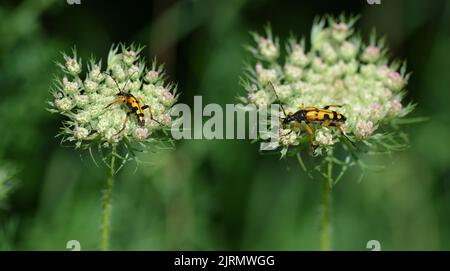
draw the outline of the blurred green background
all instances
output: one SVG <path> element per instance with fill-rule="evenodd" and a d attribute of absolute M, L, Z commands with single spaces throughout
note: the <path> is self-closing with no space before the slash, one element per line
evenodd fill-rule
<path fill-rule="evenodd" d="M 180 102 L 192 104 L 194 95 L 203 95 L 204 104 L 211 102 L 223 104 L 236 102 L 236 96 L 245 94 L 239 83 L 244 61 L 249 57 L 242 45 L 252 42 L 248 31 L 262 31 L 265 24 L 271 22 L 274 33 L 284 40 L 291 32 L 308 37 L 314 16 L 329 14 L 361 14 L 357 27 L 366 38 L 374 26 L 378 33 L 386 36 L 393 57 L 408 60 L 408 69 L 413 72 L 409 85 L 409 96 L 405 99 L 416 101 L 419 105 L 413 115 L 430 117 L 430 121 L 406 127 L 411 139 L 411 148 L 384 160 L 385 170 L 378 172 L 365 172 L 363 181 L 358 183 L 359 169 L 351 170 L 333 191 L 333 220 L 334 248 L 340 250 L 365 250 L 367 240 L 380 240 L 382 250 L 450 250 L 450 105 L 450 3 L 446 1 L 381 1 L 381 5 L 368 5 L 366 1 L 224 1 L 155 1 L 146 3 L 127 1 L 95 1 L 81 0 L 81 5 L 70 5 L 64 0 L 36 0 L 20 1 L 2 0 L 0 4 L 0 170 L 15 170 L 16 188 L 0 206 L 0 250 L 65 250 L 67 240 L 80 240 L 82 250 L 98 250 L 100 213 L 100 193 L 105 181 L 106 170 L 94 166 L 88 155 L 60 145 L 55 137 L 62 119 L 45 111 L 46 100 L 50 99 L 49 87 L 57 70 L 54 61 L 61 61 L 60 51 L 69 52 L 75 44 L 79 54 L 85 61 L 92 54 L 104 60 L 112 43 L 123 42 L 147 45 L 143 52 L 149 61 L 155 55 L 165 63 L 171 80 L 177 82 L 181 93 Z M 114 192 L 111 250 L 159 250 L 163 249 L 220 250 L 315 250 L 319 248 L 319 206 L 321 185 L 319 181 L 309 179 L 293 159 L 279 161 L 278 156 L 259 155 L 257 145 L 245 140 L 187 140 L 177 142 L 175 150 L 144 158 L 153 161 L 152 166 L 141 166 L 134 175 L 134 165 L 130 164 L 118 175 Z"/>

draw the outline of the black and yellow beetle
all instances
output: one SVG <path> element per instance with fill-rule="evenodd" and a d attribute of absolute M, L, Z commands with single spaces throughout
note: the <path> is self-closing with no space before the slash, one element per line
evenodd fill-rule
<path fill-rule="evenodd" d="M 144 110 L 148 108 L 150 119 L 156 122 L 161 125 L 161 123 L 155 119 L 154 119 L 149 105 L 143 105 L 141 101 L 136 98 L 135 96 L 128 92 L 121 90 L 119 85 L 115 79 L 111 76 L 117 86 L 119 92 L 116 95 L 116 99 L 105 108 L 107 108 L 114 104 L 119 103 L 126 105 L 130 109 L 126 114 L 122 129 L 116 134 L 121 133 L 126 127 L 127 120 L 130 114 L 134 114 L 136 116 L 138 125 L 141 127 L 145 127 L 145 117 Z M 124 89 L 127 86 L 125 85 Z"/>
<path fill-rule="evenodd" d="M 301 107 L 297 112 L 290 112 L 286 113 L 277 94 L 274 84 L 270 82 L 272 88 L 282 109 L 284 116 L 285 117 L 281 118 L 283 127 L 284 127 L 293 121 L 297 127 L 300 127 L 302 121 L 305 125 L 305 129 L 309 136 L 311 146 L 315 150 L 314 139 L 314 133 L 312 129 L 309 124 L 318 123 L 322 126 L 328 127 L 329 126 L 336 127 L 345 138 L 355 146 L 354 142 L 349 139 L 345 134 L 343 129 L 341 125 L 345 123 L 346 117 L 342 114 L 336 111 L 330 109 L 330 107 L 342 107 L 342 105 L 328 105 L 323 107 L 313 107 L 315 106 Z"/>

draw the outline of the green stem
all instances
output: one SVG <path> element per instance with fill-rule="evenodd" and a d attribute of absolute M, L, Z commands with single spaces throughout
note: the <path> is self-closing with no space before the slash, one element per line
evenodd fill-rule
<path fill-rule="evenodd" d="M 323 179 L 322 190 L 322 199 L 320 229 L 320 250 L 325 251 L 331 250 L 331 242 L 332 244 L 331 235 L 331 194 L 333 182 L 332 181 L 332 161 L 330 160 L 327 167 L 327 178 Z"/>
<path fill-rule="evenodd" d="M 115 160 L 114 149 L 112 154 L 110 166 L 105 188 L 103 192 L 102 205 L 102 211 L 101 232 L 100 250 L 105 251 L 109 250 L 110 226 L 111 215 L 112 203 L 112 195 L 114 182 L 115 166 Z"/>

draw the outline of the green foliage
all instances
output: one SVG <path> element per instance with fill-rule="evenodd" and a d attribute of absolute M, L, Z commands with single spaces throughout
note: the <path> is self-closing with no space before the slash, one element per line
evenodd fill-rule
<path fill-rule="evenodd" d="M 16 185 L 17 180 L 14 179 L 16 174 L 16 171 L 12 165 L 1 162 L 0 165 L 0 208 L 5 208 L 7 197 L 8 199 L 9 193 L 10 195 Z"/>
<path fill-rule="evenodd" d="M 47 89 L 57 71 L 53 61 L 61 59 L 60 51 L 70 52 L 73 45 L 77 45 L 78 57 L 89 63 L 90 54 L 106 61 L 110 43 L 118 42 L 149 44 L 140 54 L 151 64 L 151 56 L 157 55 L 159 62 L 166 62 L 166 71 L 182 90 L 180 102 L 191 104 L 193 95 L 203 95 L 204 102 L 235 103 L 236 93 L 247 94 L 237 83 L 242 71 L 242 62 L 249 55 L 240 45 L 252 42 L 248 32 L 271 20 L 273 32 L 285 39 L 291 31 L 305 37 L 304 44 L 308 44 L 312 18 L 325 12 L 339 14 L 352 4 L 326 1 L 294 2 L 265 1 L 257 3 L 242 1 L 179 1 L 161 10 L 151 3 L 146 6 L 135 6 L 113 1 L 82 1 L 81 5 L 68 6 L 64 1 L 45 1 L 27 0 L 13 5 L 11 1 L 0 1 L 0 94 L 0 159 L 19 169 L 15 175 L 20 182 L 8 197 L 6 209 L 0 209 L 0 250 L 66 250 L 67 240 L 79 240 L 83 250 L 98 250 L 99 208 L 99 192 L 104 183 L 104 172 L 93 165 L 89 153 L 61 147 L 59 138 L 53 138 L 65 117 L 47 113 L 45 101 L 53 100 Z M 305 250 L 318 249 L 318 214 L 320 183 L 308 177 L 295 161 L 274 159 L 256 152 L 255 146 L 244 140 L 189 141 L 177 142 L 176 152 L 138 153 L 139 158 L 149 162 L 152 166 L 124 167 L 116 176 L 110 249 L 125 250 L 197 249 L 238 250 Z M 351 8 L 353 13 L 362 15 L 357 23 L 365 37 L 375 26 L 378 36 L 384 36 L 391 49 L 391 54 L 408 60 L 408 70 L 415 71 L 410 78 L 404 107 L 411 99 L 419 104 L 407 118 L 427 117 L 429 121 L 398 126 L 409 135 L 409 149 L 386 156 L 371 155 L 363 158 L 366 164 L 386 166 L 380 171 L 364 171 L 364 182 L 357 182 L 362 172 L 356 167 L 349 167 L 333 191 L 334 248 L 340 250 L 364 250 L 368 240 L 380 240 L 382 250 L 450 250 L 450 192 L 448 184 L 450 150 L 446 139 L 450 137 L 449 106 L 450 92 L 446 91 L 450 85 L 448 25 L 443 23 L 450 16 L 447 1 L 406 1 L 383 1 L 379 8 L 363 5 Z M 312 167 L 309 157 L 304 152 L 301 157 L 308 170 Z M 133 14 L 122 21 L 123 14 Z"/>

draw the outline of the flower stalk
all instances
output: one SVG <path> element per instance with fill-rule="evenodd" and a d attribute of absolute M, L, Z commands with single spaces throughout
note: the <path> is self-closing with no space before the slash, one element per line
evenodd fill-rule
<path fill-rule="evenodd" d="M 332 171 L 333 163 L 328 161 L 327 168 L 327 175 L 322 181 L 321 213 L 320 224 L 320 249 L 323 251 L 328 251 L 332 249 L 332 235 L 331 216 L 332 194 L 332 187 L 333 183 L 332 176 Z"/>
<path fill-rule="evenodd" d="M 397 124 L 418 122 L 423 119 L 405 118 L 415 109 L 415 104 L 404 102 L 409 78 L 405 62 L 390 59 L 388 49 L 383 38 L 378 38 L 374 30 L 368 40 L 363 40 L 354 29 L 358 17 L 347 17 L 343 15 L 337 17 L 329 16 L 318 18 L 313 23 L 309 45 L 304 38 L 291 37 L 283 45 L 267 26 L 264 34 L 252 33 L 254 44 L 246 47 L 253 57 L 246 67 L 242 79 L 242 84 L 246 91 L 240 100 L 258 112 L 263 112 L 273 104 L 279 104 L 282 109 L 278 116 L 272 113 L 271 117 L 279 118 L 279 125 L 257 126 L 265 136 L 261 136 L 258 141 L 266 146 L 270 138 L 270 148 L 264 147 L 264 151 L 278 151 L 282 158 L 296 156 L 299 164 L 309 177 L 317 176 L 322 183 L 320 226 L 320 250 L 332 250 L 332 223 L 331 219 L 332 197 L 332 188 L 352 166 L 360 166 L 363 175 L 365 169 L 372 168 L 363 162 L 363 156 L 382 154 L 388 154 L 405 149 L 409 143 L 406 135 Z M 314 116 L 298 118 L 285 122 L 287 115 L 294 116 L 297 112 L 301 117 L 310 107 L 321 113 Z M 306 151 L 310 159 L 307 167 L 301 157 Z M 308 129 L 301 127 L 304 123 L 309 125 Z"/>
<path fill-rule="evenodd" d="M 115 155 L 113 154 L 111 158 L 108 175 L 103 193 L 102 202 L 102 213 L 101 230 L 101 234 L 100 249 L 103 251 L 109 251 L 110 229 L 111 219 L 112 201 L 113 189 L 114 185 L 115 165 Z"/>
<path fill-rule="evenodd" d="M 129 46 L 122 44 L 111 46 L 106 63 L 93 58 L 87 63 L 87 71 L 74 50 L 71 56 L 63 54 L 64 62 L 57 64 L 62 74 L 56 77 L 54 84 L 50 89 L 54 99 L 48 102 L 48 111 L 61 115 L 63 119 L 61 130 L 58 135 L 61 139 L 61 143 L 72 143 L 76 149 L 88 150 L 93 162 L 98 166 L 95 156 L 97 155 L 108 169 L 108 174 L 102 198 L 102 209 L 100 231 L 100 249 L 104 251 L 109 249 L 110 231 L 114 177 L 121 168 L 129 161 L 133 161 L 140 165 L 139 153 L 147 152 L 152 149 L 158 150 L 172 146 L 172 140 L 168 133 L 173 121 L 170 111 L 177 99 L 176 85 L 168 81 L 162 65 L 158 65 L 155 60 L 148 67 L 144 58 L 138 54 L 144 49 L 133 45 Z"/>

